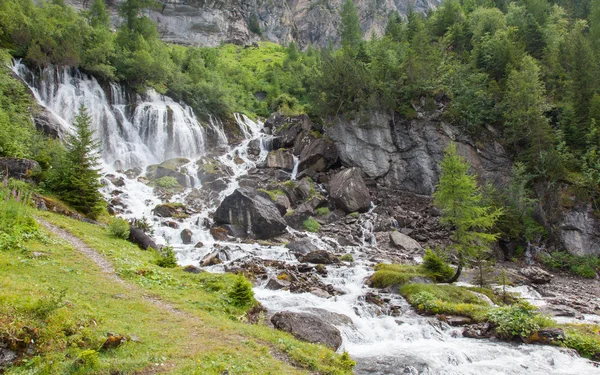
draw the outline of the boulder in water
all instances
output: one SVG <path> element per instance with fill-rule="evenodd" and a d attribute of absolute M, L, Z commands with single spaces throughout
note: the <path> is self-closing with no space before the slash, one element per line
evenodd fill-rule
<path fill-rule="evenodd" d="M 282 234 L 286 232 L 286 224 L 278 209 L 272 201 L 259 195 L 255 189 L 249 188 L 241 188 L 235 190 L 232 194 L 225 198 L 216 211 L 214 217 L 215 223 L 221 225 L 229 225 L 234 226 L 241 230 L 244 237 L 249 237 L 257 239 L 269 239 Z M 237 235 L 239 238 L 243 235 Z"/>
<path fill-rule="evenodd" d="M 550 345 L 561 341 L 565 339 L 565 335 L 563 329 L 559 328 L 548 328 L 546 329 L 541 329 L 535 332 L 529 337 L 525 341 L 530 344 L 535 343 Z"/>
<path fill-rule="evenodd" d="M 167 203 L 163 204 L 159 204 L 153 209 L 155 215 L 163 218 L 170 217 L 180 217 L 187 216 L 186 208 L 183 204 L 179 203 Z"/>
<path fill-rule="evenodd" d="M 317 246 L 313 244 L 309 238 L 303 238 L 293 242 L 288 243 L 286 246 L 292 254 L 297 255 L 303 256 L 315 251 L 319 250 Z"/>
<path fill-rule="evenodd" d="M 339 262 L 338 257 L 331 253 L 324 250 L 315 250 L 317 251 L 312 251 L 305 255 L 299 259 L 303 262 L 317 264 L 331 264 Z"/>
<path fill-rule="evenodd" d="M 180 236 L 182 240 L 183 244 L 191 244 L 192 242 L 192 238 L 193 234 L 191 230 L 189 229 L 185 229 L 181 231 Z"/>
<path fill-rule="evenodd" d="M 337 350 L 342 345 L 342 338 L 339 330 L 332 325 L 327 323 L 315 315 L 307 313 L 298 313 L 286 311 L 276 313 L 271 317 L 271 321 L 276 328 L 290 333 L 299 339 L 313 343 L 317 343 L 325 345 Z"/>
<path fill-rule="evenodd" d="M 267 156 L 266 163 L 266 167 L 271 168 L 275 168 L 282 169 L 288 171 L 292 171 L 294 166 L 294 161 L 293 156 L 290 152 L 286 150 L 279 149 L 270 152 Z"/>
<path fill-rule="evenodd" d="M 349 213 L 352 212 L 364 212 L 368 211 L 371 205 L 371 198 L 367 187 L 362 177 L 359 169 L 355 168 L 348 168 L 334 175 L 329 186 L 329 193 L 331 198 L 336 205 L 338 207 Z"/>

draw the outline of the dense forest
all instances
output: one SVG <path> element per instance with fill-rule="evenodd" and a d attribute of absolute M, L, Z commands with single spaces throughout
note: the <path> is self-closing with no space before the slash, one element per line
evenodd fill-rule
<path fill-rule="evenodd" d="M 0 7 L 0 43 L 3 59 L 22 58 L 31 66 L 75 66 L 101 79 L 125 82 L 140 92 L 149 87 L 189 104 L 199 116 L 215 115 L 225 118 L 238 111 L 251 116 L 266 116 L 275 111 L 291 114 L 308 113 L 314 120 L 326 123 L 334 116 L 357 116 L 368 111 L 392 112 L 409 119 L 416 115 L 413 103 L 420 102 L 434 109 L 436 101 L 448 101 L 444 115 L 447 120 L 476 137 L 490 125 L 501 132 L 503 142 L 516 161 L 512 185 L 503 192 L 488 191 L 497 206 L 507 206 L 500 226 L 506 238 L 539 239 L 545 230 L 531 218 L 535 203 L 529 190 L 535 184 L 557 195 L 560 188 L 582 200 L 598 205 L 600 176 L 600 98 L 598 80 L 600 41 L 600 1 L 556 2 L 541 0 L 506 2 L 450 0 L 426 15 L 409 12 L 405 19 L 397 14 L 391 14 L 385 35 L 363 40 L 356 9 L 352 1 L 346 1 L 342 9 L 342 46 L 299 51 L 294 43 L 284 47 L 264 42 L 260 47 L 225 45 L 218 48 L 197 48 L 166 44 L 160 40 L 155 24 L 142 14 L 145 8 L 157 6 L 153 0 L 131 0 L 120 4 L 119 12 L 123 22 L 116 30 L 112 28 L 104 0 L 95 0 L 88 11 L 79 13 L 59 0 L 37 3 L 26 1 L 3 1 Z M 1 78 L 2 102 L 0 139 L 2 155 L 34 157 L 49 172 L 42 179 L 50 191 L 60 185 L 51 164 L 64 159 L 61 145 L 35 136 L 27 110 L 27 93 L 4 71 Z"/>

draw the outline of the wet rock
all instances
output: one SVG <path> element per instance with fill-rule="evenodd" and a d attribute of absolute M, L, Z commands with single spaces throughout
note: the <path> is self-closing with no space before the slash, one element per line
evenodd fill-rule
<path fill-rule="evenodd" d="M 553 275 L 538 267 L 532 266 L 530 267 L 519 269 L 519 273 L 527 278 L 531 282 L 535 284 L 545 284 L 549 283 L 552 279 Z"/>
<path fill-rule="evenodd" d="M 301 257 L 300 260 L 302 262 L 317 264 L 331 264 L 339 262 L 338 257 L 331 253 L 327 251 L 321 250 L 316 250 L 309 253 Z"/>
<path fill-rule="evenodd" d="M 286 288 L 289 288 L 290 284 L 290 282 L 284 279 L 281 279 L 277 277 L 271 277 L 267 283 L 265 287 L 266 289 L 273 290 L 278 290 Z"/>
<path fill-rule="evenodd" d="M 561 341 L 565 339 L 564 331 L 560 328 L 549 328 L 547 329 L 541 329 L 534 333 L 529 337 L 525 341 L 530 344 L 535 343 L 544 344 L 548 345 L 556 343 L 557 341 Z"/>
<path fill-rule="evenodd" d="M 411 252 L 416 251 L 421 251 L 422 249 L 421 245 L 416 241 L 410 237 L 404 234 L 397 231 L 390 231 L 389 234 L 390 242 L 396 247 L 403 250 Z"/>
<path fill-rule="evenodd" d="M 271 317 L 271 321 L 276 328 L 290 333 L 299 339 L 314 343 L 323 344 L 337 350 L 342 343 L 342 338 L 338 329 L 324 321 L 315 315 L 307 313 L 297 313 L 285 311 L 276 313 Z"/>
<path fill-rule="evenodd" d="M 319 138 L 302 149 L 299 159 L 298 171 L 301 172 L 308 170 L 315 172 L 323 171 L 335 164 L 338 159 L 337 149 L 331 140 L 324 138 Z"/>
<path fill-rule="evenodd" d="M 199 242 L 196 243 L 194 247 L 196 248 L 200 248 L 204 247 L 204 243 L 199 241 Z"/>
<path fill-rule="evenodd" d="M 160 248 L 154 241 L 151 237 L 142 230 L 138 228 L 131 226 L 130 228 L 128 240 L 133 243 L 138 245 L 142 249 L 146 250 L 150 248 L 157 250 Z"/>
<path fill-rule="evenodd" d="M 280 149 L 272 151 L 267 155 L 266 164 L 267 168 L 277 168 L 282 169 L 286 171 L 292 171 L 294 166 L 294 161 L 293 156 L 290 151 Z"/>
<path fill-rule="evenodd" d="M 142 171 L 143 170 L 137 167 L 135 167 L 127 170 L 123 173 L 130 179 L 134 179 L 141 175 Z"/>
<path fill-rule="evenodd" d="M 186 171 L 181 168 L 183 165 L 188 164 L 190 160 L 183 158 L 175 158 L 164 161 L 160 164 L 156 165 L 151 165 L 146 168 L 146 177 L 151 181 L 153 181 L 165 177 L 172 177 L 176 179 L 181 186 L 186 187 L 189 185 L 189 177 L 186 172 Z"/>
<path fill-rule="evenodd" d="M 166 226 L 175 229 L 179 229 L 179 224 L 177 222 L 171 221 L 166 221 L 161 224 L 164 226 Z"/>
<path fill-rule="evenodd" d="M 343 209 L 346 213 L 355 212 L 366 212 L 371 206 L 371 199 L 369 191 L 364 182 L 358 168 L 350 168 L 340 172 L 333 176 L 329 186 L 329 191 L 330 197 L 337 207 Z"/>
<path fill-rule="evenodd" d="M 203 157 L 196 162 L 198 167 L 197 176 L 202 185 L 203 192 L 207 195 L 209 199 L 213 201 L 218 198 L 218 193 L 226 189 L 233 173 L 233 172 L 229 167 L 225 165 L 216 157 Z"/>
<path fill-rule="evenodd" d="M 62 125 L 60 120 L 51 112 L 47 108 L 39 106 L 40 109 L 34 118 L 34 122 L 37 129 L 48 136 L 55 139 L 65 139 L 65 130 Z"/>
<path fill-rule="evenodd" d="M 161 217 L 165 218 L 178 217 L 182 217 L 187 216 L 186 208 L 183 204 L 179 203 L 166 203 L 164 204 L 160 204 L 155 207 L 153 211 L 155 215 Z"/>
<path fill-rule="evenodd" d="M 258 239 L 269 239 L 286 232 L 286 224 L 278 209 L 273 202 L 259 195 L 255 189 L 249 188 L 241 188 L 235 190 L 232 194 L 226 197 L 215 212 L 214 219 L 217 224 L 228 224 L 239 227 L 243 232 L 245 236 Z"/>
<path fill-rule="evenodd" d="M 310 238 L 302 238 L 302 239 L 288 243 L 286 246 L 290 251 L 293 254 L 297 256 L 302 256 L 306 255 L 311 252 L 319 250 L 317 246 L 313 244 Z"/>
<path fill-rule="evenodd" d="M 184 267 L 183 271 L 186 272 L 194 274 L 198 274 L 206 271 L 203 270 L 193 265 L 189 265 L 185 267 Z"/>
<path fill-rule="evenodd" d="M 473 320 L 470 318 L 461 316 L 441 315 L 436 315 L 437 319 L 446 323 L 450 325 L 451 326 L 463 326 L 468 325 L 473 323 Z"/>
<path fill-rule="evenodd" d="M 193 234 L 191 230 L 189 229 L 185 229 L 181 231 L 180 236 L 182 240 L 183 244 L 191 244 L 192 242 L 192 238 Z"/>
<path fill-rule="evenodd" d="M 30 178 L 33 171 L 40 168 L 39 164 L 33 160 L 18 158 L 0 158 L 0 172 L 4 175 L 6 174 L 10 178 L 21 179 L 26 180 Z"/>
<path fill-rule="evenodd" d="M 229 236 L 229 235 L 228 231 L 224 228 L 218 227 L 214 227 L 210 229 L 210 233 L 215 240 L 220 241 L 224 241 L 228 240 Z"/>
<path fill-rule="evenodd" d="M 481 339 L 485 339 L 493 337 L 493 331 L 492 326 L 488 323 L 481 323 L 477 324 L 471 325 L 464 329 L 462 333 L 464 337 L 470 338 Z"/>
<path fill-rule="evenodd" d="M 326 291 L 320 288 L 315 287 L 311 287 L 309 291 L 310 291 L 310 293 L 318 297 L 323 298 L 329 298 L 331 295 Z"/>
<path fill-rule="evenodd" d="M 223 261 L 221 258 L 221 250 L 217 249 L 203 257 L 201 261 L 200 260 L 200 265 L 204 267 L 215 265 L 222 263 Z"/>

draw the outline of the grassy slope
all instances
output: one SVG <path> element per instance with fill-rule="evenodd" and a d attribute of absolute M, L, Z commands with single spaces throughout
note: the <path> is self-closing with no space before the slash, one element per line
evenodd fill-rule
<path fill-rule="evenodd" d="M 321 346 L 301 342 L 284 333 L 259 325 L 243 324 L 236 318 L 244 313 L 229 305 L 226 294 L 233 280 L 232 275 L 190 274 L 179 269 L 161 269 L 153 264 L 154 254 L 140 250 L 128 242 L 112 238 L 104 228 L 49 213 L 37 213 L 48 221 L 69 230 L 108 259 L 126 283 L 119 284 L 105 274 L 90 260 L 62 240 L 57 240 L 47 233 L 49 239 L 30 241 L 27 245 L 29 253 L 0 252 L 0 328 L 0 334 L 8 332 L 18 335 L 24 326 L 40 328 L 37 345 L 42 354 L 29 359 L 24 365 L 10 369 L 9 374 L 29 374 L 29 367 L 41 369 L 41 373 L 90 373 L 107 374 L 117 370 L 121 374 L 166 372 L 176 374 L 219 374 L 226 370 L 231 374 L 294 374 L 303 372 L 275 358 L 285 358 L 303 368 L 324 373 L 346 373 L 339 356 Z M 107 332 L 137 336 L 141 342 L 129 342 L 114 351 L 93 354 L 91 359 L 82 359 L 82 351 L 87 348 L 100 348 Z M 163 300 L 182 312 L 173 311 L 149 300 Z M 30 256 L 33 251 L 49 253 L 44 257 Z M 67 291 L 61 298 L 61 290 Z"/>

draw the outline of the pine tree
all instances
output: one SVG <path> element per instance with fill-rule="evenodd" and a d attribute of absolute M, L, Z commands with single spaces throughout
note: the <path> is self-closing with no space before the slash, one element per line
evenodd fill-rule
<path fill-rule="evenodd" d="M 91 26 L 96 27 L 103 27 L 107 28 L 110 27 L 110 17 L 106 8 L 105 0 L 94 0 L 88 12 L 88 18 Z"/>
<path fill-rule="evenodd" d="M 254 294 L 252 289 L 252 285 L 243 275 L 239 275 L 236 279 L 231 289 L 228 294 L 231 299 L 234 306 L 241 308 L 247 307 L 254 302 Z"/>
<path fill-rule="evenodd" d="M 70 135 L 67 139 L 67 161 L 68 168 L 63 185 L 63 191 L 61 195 L 66 202 L 79 211 L 93 218 L 97 216 L 102 209 L 102 197 L 99 191 L 100 186 L 99 157 L 100 143 L 94 139 L 94 132 L 91 127 L 92 123 L 92 119 L 87 112 L 85 106 L 81 105 L 77 116 L 73 125 L 75 129 L 75 133 Z"/>
<path fill-rule="evenodd" d="M 362 41 L 362 33 L 357 10 L 353 0 L 345 0 L 342 6 L 341 13 L 341 39 L 342 47 L 349 49 L 357 49 Z"/>
<path fill-rule="evenodd" d="M 448 247 L 457 253 L 458 259 L 458 267 L 454 276 L 449 279 L 448 284 L 457 281 L 466 262 L 471 258 L 479 255 L 488 249 L 487 244 L 497 239 L 497 234 L 487 233 L 495 224 L 503 210 L 483 205 L 481 192 L 476 182 L 475 176 L 469 173 L 470 164 L 457 154 L 456 147 L 452 142 L 447 148 L 443 159 L 440 164 L 441 174 L 439 183 L 434 194 L 434 203 L 442 210 L 441 222 L 454 230 L 452 237 L 453 244 Z"/>

